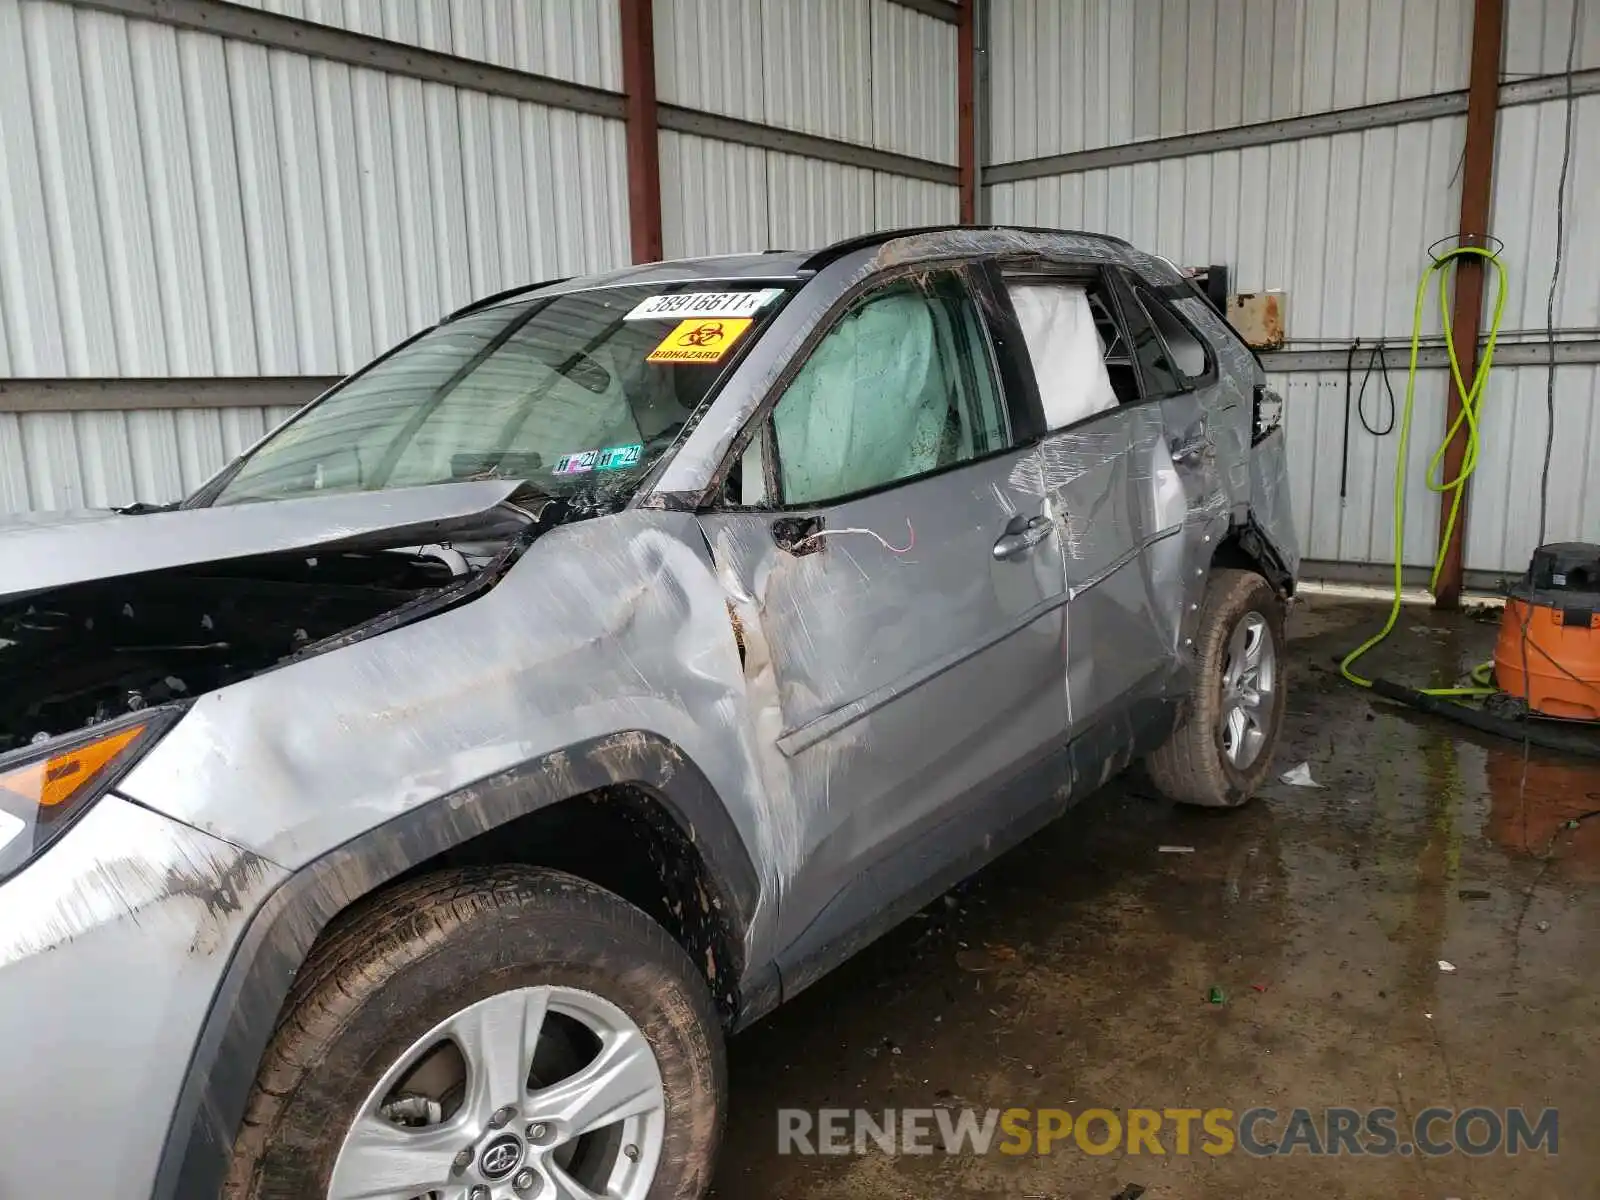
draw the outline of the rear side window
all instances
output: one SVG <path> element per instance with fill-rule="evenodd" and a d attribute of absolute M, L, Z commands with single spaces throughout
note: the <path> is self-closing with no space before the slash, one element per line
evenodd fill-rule
<path fill-rule="evenodd" d="M 1210 375 L 1211 359 L 1205 343 L 1173 309 L 1146 288 L 1136 287 L 1136 294 L 1165 345 L 1168 353 L 1168 360 L 1184 378 L 1188 386 Z"/>
<path fill-rule="evenodd" d="M 1112 380 L 1110 364 L 1113 355 L 1127 355 L 1123 337 L 1099 296 L 1092 293 L 1092 285 L 1082 282 L 1014 278 L 1005 284 L 1032 363 L 1047 429 L 1060 429 L 1117 406 L 1121 398 Z M 1132 363 L 1125 359 L 1130 377 Z"/>
<path fill-rule="evenodd" d="M 1127 333 L 1143 384 L 1144 398 L 1156 398 L 1180 393 L 1188 390 L 1188 383 L 1172 362 L 1165 346 L 1142 306 L 1136 301 L 1123 303 Z"/>

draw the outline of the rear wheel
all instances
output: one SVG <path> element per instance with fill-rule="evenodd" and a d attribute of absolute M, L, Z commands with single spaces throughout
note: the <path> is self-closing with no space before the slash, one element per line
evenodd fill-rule
<path fill-rule="evenodd" d="M 1248 801 L 1266 777 L 1281 726 L 1286 696 L 1283 604 L 1266 579 L 1246 570 L 1216 569 L 1211 576 L 1195 634 L 1195 675 L 1185 720 L 1147 761 L 1148 772 L 1159 790 L 1173 801 L 1207 807 L 1236 807 Z"/>
<path fill-rule="evenodd" d="M 263 1063 L 239 1138 L 225 1194 L 230 1200 L 323 1197 L 333 1200 L 691 1200 L 707 1187 L 722 1123 L 725 1072 L 720 1030 L 705 982 L 667 933 L 627 902 L 582 880 L 552 871 L 500 868 L 446 873 L 412 882 L 378 898 L 326 942 L 302 974 Z"/>

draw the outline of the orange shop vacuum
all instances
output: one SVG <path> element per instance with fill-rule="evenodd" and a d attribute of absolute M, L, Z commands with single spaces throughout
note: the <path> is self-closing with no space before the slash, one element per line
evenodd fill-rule
<path fill-rule="evenodd" d="M 1509 588 L 1492 662 L 1474 670 L 1473 682 L 1487 684 L 1492 670 L 1494 686 L 1424 691 L 1378 677 L 1369 682 L 1374 694 L 1494 735 L 1515 739 L 1529 745 L 1600 759 L 1600 544 L 1554 543 L 1535 550 L 1526 573 Z M 1481 705 L 1465 702 L 1470 695 L 1483 698 Z"/>
<path fill-rule="evenodd" d="M 1600 721 L 1600 545 L 1573 542 L 1548 544 L 1535 550 L 1527 572 L 1508 592 L 1493 660 L 1495 686 L 1504 694 L 1525 701 L 1529 715 L 1583 721 Z"/>

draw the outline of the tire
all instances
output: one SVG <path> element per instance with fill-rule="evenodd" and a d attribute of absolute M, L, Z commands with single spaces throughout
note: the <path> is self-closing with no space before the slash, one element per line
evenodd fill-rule
<path fill-rule="evenodd" d="M 612 1139 L 607 1162 L 634 1175 L 638 1194 L 652 1200 L 695 1200 L 708 1188 L 725 1115 L 726 1069 L 721 1028 L 706 983 L 679 945 L 641 910 L 583 879 L 553 871 L 519 866 L 448 870 L 379 893 L 346 918 L 312 955 L 292 990 L 256 1078 L 223 1193 L 230 1200 L 305 1200 L 326 1197 L 359 1113 L 366 1120 L 378 1088 L 418 1045 L 432 1044 L 439 1063 L 461 1062 L 454 1088 L 455 1118 L 440 1110 L 437 1142 L 479 1111 L 469 1080 L 503 1097 L 490 1071 L 471 1074 L 461 1040 L 438 1040 L 437 1029 L 512 1002 L 539 1014 L 540 1024 L 480 1016 L 485 1047 L 508 1028 L 540 1030 L 536 1037 L 517 1032 L 539 1088 L 540 1058 L 549 1044 L 582 1066 L 582 1037 L 604 1037 L 556 1012 L 558 996 L 616 1015 L 636 1065 L 653 1059 L 660 1075 L 657 1108 L 631 1120 L 651 1122 L 649 1138 L 629 1138 L 622 1123 L 591 1136 Z M 518 1167 L 535 1167 L 536 1139 L 546 1136 L 529 1085 L 525 1064 L 523 1080 L 500 1071 L 499 1084 L 517 1087 L 527 1105 L 512 1118 L 500 1107 L 487 1128 L 476 1118 L 458 1139 L 464 1156 L 482 1131 L 470 1164 L 436 1186 L 464 1196 L 489 1162 L 490 1140 L 514 1131 L 523 1141 Z M 565 1150 L 595 1160 L 594 1144 L 575 1137 Z M 510 1194 L 512 1175 L 493 1182 L 492 1195 Z M 482 1060 L 504 1065 L 506 1057 L 482 1053 Z M 399 1130 L 407 1138 L 430 1130 Z M 552 1194 L 549 1178 L 538 1191 Z"/>
<path fill-rule="evenodd" d="M 1247 803 L 1268 774 L 1281 727 L 1287 691 L 1286 656 L 1283 604 L 1268 582 L 1251 571 L 1218 568 L 1210 576 L 1195 635 L 1195 674 L 1184 719 L 1161 747 L 1147 758 L 1146 765 L 1151 780 L 1163 795 L 1178 803 L 1211 808 L 1233 808 Z M 1265 636 L 1271 639 L 1274 673 L 1269 694 L 1262 696 L 1259 710 L 1263 736 L 1247 763 L 1236 766 L 1225 749 L 1227 737 L 1223 731 L 1224 673 L 1230 659 L 1230 644 L 1236 631 L 1251 613 L 1263 618 Z"/>

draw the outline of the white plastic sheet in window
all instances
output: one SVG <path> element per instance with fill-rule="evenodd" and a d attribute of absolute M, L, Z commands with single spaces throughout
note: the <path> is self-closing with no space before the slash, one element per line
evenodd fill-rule
<path fill-rule="evenodd" d="M 1085 288 L 1078 284 L 1013 283 L 1007 287 L 1035 369 L 1047 426 L 1056 430 L 1118 405 L 1109 377 Z"/>

